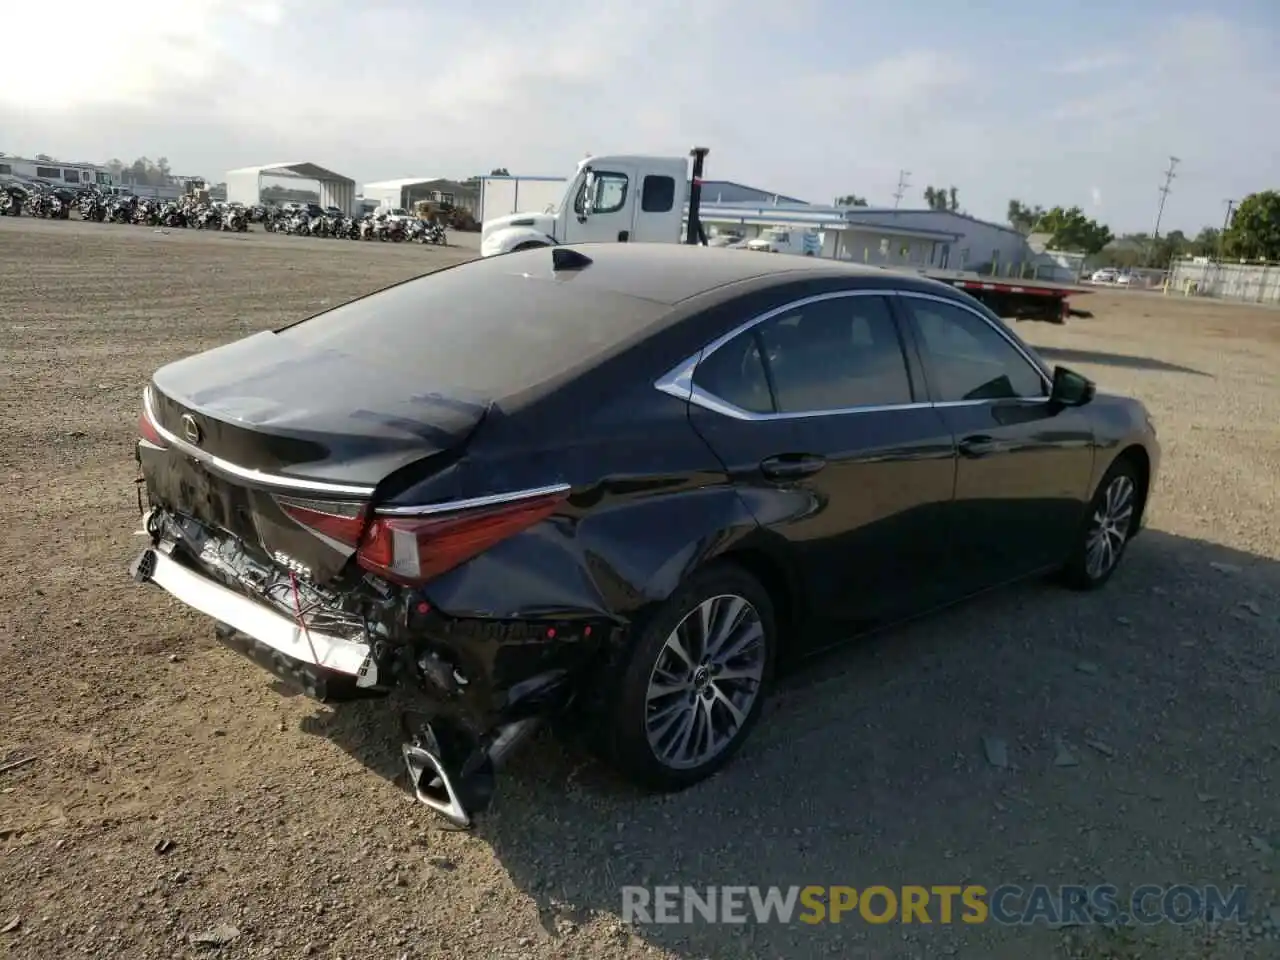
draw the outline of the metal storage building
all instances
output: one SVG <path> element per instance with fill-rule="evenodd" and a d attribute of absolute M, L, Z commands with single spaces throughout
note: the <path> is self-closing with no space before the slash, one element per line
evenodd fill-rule
<path fill-rule="evenodd" d="M 319 186 L 320 206 L 334 206 L 348 214 L 353 212 L 355 204 L 355 181 L 310 162 L 288 162 L 249 167 L 228 171 L 226 175 L 227 200 L 252 206 L 258 204 L 261 198 L 261 181 L 263 176 L 316 181 Z"/>

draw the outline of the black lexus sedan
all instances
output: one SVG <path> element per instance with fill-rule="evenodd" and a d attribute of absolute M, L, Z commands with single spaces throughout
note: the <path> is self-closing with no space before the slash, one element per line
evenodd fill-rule
<path fill-rule="evenodd" d="M 1141 402 L 1101 394 L 1079 373 L 1048 366 L 992 313 L 960 290 L 916 276 L 813 259 L 664 244 L 593 244 L 539 249 L 457 265 L 162 367 L 145 389 L 137 449 L 149 542 L 130 570 L 214 619 L 220 640 L 323 700 L 408 691 L 403 754 L 418 798 L 462 826 L 489 802 L 498 760 L 543 718 L 569 718 L 630 778 L 656 789 L 679 789 L 706 778 L 729 760 L 755 725 L 776 664 L 1012 580 L 1052 572 L 1073 588 L 1096 588 L 1110 579 L 1141 522 L 1160 459 L 1154 428 Z"/>

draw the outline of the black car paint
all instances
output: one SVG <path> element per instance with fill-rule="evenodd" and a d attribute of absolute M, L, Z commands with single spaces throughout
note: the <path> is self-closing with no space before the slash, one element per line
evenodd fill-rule
<path fill-rule="evenodd" d="M 439 397 L 344 352 L 309 347 L 266 331 L 168 364 L 153 376 L 159 424 L 181 437 L 183 414 L 191 414 L 205 437 L 202 447 L 240 466 L 307 479 L 374 486 L 393 471 L 459 445 L 483 419 L 489 406 L 486 398 Z"/>
<path fill-rule="evenodd" d="M 409 393 L 429 386 L 363 377 L 338 358 L 276 355 L 268 333 L 180 362 L 156 375 L 162 417 L 169 430 L 188 404 L 207 414 L 229 457 L 294 474 L 374 483 L 383 468 L 400 468 L 401 482 L 379 486 L 388 505 L 424 503 L 566 482 L 573 491 L 562 512 L 433 580 L 415 594 L 432 612 L 399 624 L 397 636 L 436 649 L 467 681 L 463 690 L 441 669 L 434 684 L 440 707 L 479 731 L 561 702 L 574 692 L 573 679 L 595 664 L 611 662 L 635 625 L 699 567 L 722 557 L 744 563 L 776 594 L 791 654 L 829 645 L 826 638 L 873 629 L 1066 559 L 1062 532 L 1078 527 L 1092 489 L 1117 454 L 1133 446 L 1156 453 L 1140 404 L 1100 395 L 1083 409 L 1009 403 L 951 412 L 937 406 L 762 424 L 732 421 L 654 389 L 654 380 L 742 321 L 794 300 L 830 291 L 860 288 L 923 293 L 983 309 L 964 293 L 925 279 L 806 264 L 806 268 L 740 280 L 674 304 L 669 323 L 601 363 L 512 409 L 481 397 L 465 414 L 433 407 L 429 424 L 447 435 L 438 441 L 398 422 Z M 202 388 L 202 372 L 226 370 L 230 358 L 244 363 L 272 397 L 256 424 L 274 435 L 265 445 L 257 430 L 216 426 L 216 411 L 244 417 L 244 407 L 223 407 L 218 375 Z M 807 451 L 827 457 L 825 470 L 797 482 L 769 481 L 758 468 L 767 455 Z M 997 449 L 970 462 L 959 454 L 956 441 L 968 430 L 995 436 Z M 288 523 L 263 491 L 248 490 L 251 506 L 276 521 L 281 538 Z M 980 538 L 1012 527 L 1012 549 L 987 559 Z M 344 414 L 357 394 L 374 415 L 358 427 Z M 328 402 L 315 407 L 314 385 L 326 370 L 333 374 Z M 452 441 L 453 451 L 439 471 L 420 464 Z M 165 469 L 143 466 L 163 502 Z M 882 497 L 849 498 L 850 490 L 878 492 Z M 913 375 L 920 372 L 920 358 L 909 345 Z M 532 261 L 547 251 L 512 254 Z M 1002 486 L 1011 471 L 1022 479 Z"/>

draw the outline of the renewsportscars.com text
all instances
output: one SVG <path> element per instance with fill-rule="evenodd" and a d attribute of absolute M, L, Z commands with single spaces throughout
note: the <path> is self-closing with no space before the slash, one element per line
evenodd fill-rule
<path fill-rule="evenodd" d="M 1113 885 L 1080 886 L 1006 885 L 990 888 L 978 885 L 888 886 L 769 886 L 695 886 L 622 887 L 622 918 L 624 922 L 649 924 L 700 923 L 815 924 L 850 922 L 874 924 L 978 924 L 1025 925 L 1036 924 L 1185 924 L 1208 920 L 1243 922 L 1247 915 L 1246 890 L 1238 886 L 1225 891 L 1215 886 L 1143 885 L 1126 894 Z"/>

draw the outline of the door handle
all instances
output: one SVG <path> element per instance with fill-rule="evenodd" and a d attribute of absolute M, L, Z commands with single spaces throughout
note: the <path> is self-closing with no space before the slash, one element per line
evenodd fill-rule
<path fill-rule="evenodd" d="M 760 463 L 761 473 L 767 478 L 777 480 L 792 480 L 814 475 L 826 466 L 826 461 L 823 457 L 805 454 L 785 454 L 767 458 Z"/>
<path fill-rule="evenodd" d="M 965 457 L 976 458 L 985 456 L 996 451 L 999 443 L 991 436 L 978 434 L 968 436 L 959 441 L 958 447 L 960 454 Z"/>

